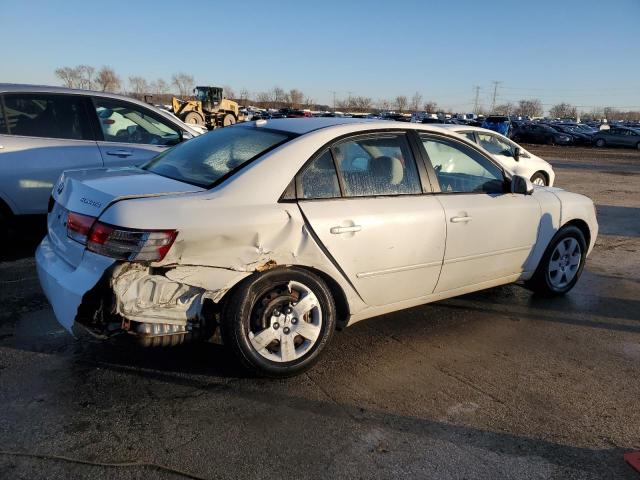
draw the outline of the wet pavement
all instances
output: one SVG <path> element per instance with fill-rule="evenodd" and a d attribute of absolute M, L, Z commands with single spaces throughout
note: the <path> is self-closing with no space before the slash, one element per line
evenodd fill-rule
<path fill-rule="evenodd" d="M 34 226 L 29 237 L 5 249 L 0 271 L 0 478 L 186 478 L 185 473 L 198 478 L 581 478 L 640 478 L 623 460 L 623 452 L 640 449 L 640 152 L 583 148 L 530 147 L 556 166 L 557 185 L 593 197 L 597 204 L 601 234 L 580 282 L 568 296 L 552 300 L 537 298 L 518 285 L 501 287 L 364 321 L 337 334 L 318 365 L 305 375 L 282 381 L 247 378 L 222 346 L 207 344 L 169 350 L 149 350 L 85 339 L 78 342 L 59 327 L 39 289 L 31 256 L 40 231 Z"/>

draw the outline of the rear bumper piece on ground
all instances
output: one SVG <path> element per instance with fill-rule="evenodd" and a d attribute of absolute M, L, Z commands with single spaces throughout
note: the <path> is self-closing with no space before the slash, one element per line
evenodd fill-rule
<path fill-rule="evenodd" d="M 58 322 L 66 329 L 71 332 L 78 309 L 82 301 L 84 294 L 96 285 L 106 270 L 114 263 L 113 259 L 99 255 L 89 251 L 85 251 L 81 262 L 76 268 L 57 255 L 47 235 L 36 250 L 36 263 L 39 280 L 44 293 L 52 307 Z"/>

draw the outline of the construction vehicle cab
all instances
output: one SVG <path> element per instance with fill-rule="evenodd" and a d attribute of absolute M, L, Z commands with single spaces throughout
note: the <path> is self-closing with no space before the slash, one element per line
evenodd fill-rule
<path fill-rule="evenodd" d="M 183 100 L 176 97 L 172 98 L 173 113 L 186 123 L 205 126 L 209 129 L 231 125 L 241 120 L 239 111 L 239 107 L 237 103 L 223 97 L 223 89 L 220 87 L 206 86 L 197 86 L 194 90 L 194 99 L 190 100 Z"/>

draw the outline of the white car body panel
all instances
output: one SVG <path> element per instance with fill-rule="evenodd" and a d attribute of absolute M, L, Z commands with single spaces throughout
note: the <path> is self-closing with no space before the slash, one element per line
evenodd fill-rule
<path fill-rule="evenodd" d="M 67 209 L 98 216 L 103 223 L 138 229 L 178 229 L 178 237 L 164 259 L 148 266 L 162 268 L 163 276 L 140 273 L 140 266 L 119 262 L 115 269 L 112 260 L 86 251 L 75 265 L 62 259 L 47 236 L 38 250 L 37 261 L 42 285 L 61 323 L 69 329 L 84 293 L 92 289 L 105 272 L 118 288 L 118 311 L 128 317 L 152 322 L 184 321 L 205 297 L 218 303 L 229 289 L 251 274 L 280 266 L 308 267 L 336 283 L 348 304 L 348 324 L 376 315 L 531 277 L 548 243 L 561 226 L 572 220 L 584 221 L 590 228 L 589 252 L 598 232 L 592 200 L 554 188 L 535 187 L 532 195 L 432 194 L 371 198 L 279 202 L 280 197 L 305 162 L 324 145 L 342 135 L 370 130 L 415 129 L 463 138 L 440 127 L 385 121 L 376 122 L 330 119 L 268 120 L 267 126 L 304 134 L 260 157 L 214 189 L 206 190 L 135 169 L 105 169 L 93 172 L 71 172 L 62 177 L 63 190 L 53 195 Z M 150 284 L 192 292 L 188 305 L 173 297 L 161 305 L 144 285 Z M 332 226 L 362 226 L 360 231 L 332 236 Z M 135 295 L 122 288 L 121 276 L 128 276 Z M 471 222 L 450 222 L 456 216 L 471 216 Z M 81 197 L 100 204 L 87 205 Z"/>

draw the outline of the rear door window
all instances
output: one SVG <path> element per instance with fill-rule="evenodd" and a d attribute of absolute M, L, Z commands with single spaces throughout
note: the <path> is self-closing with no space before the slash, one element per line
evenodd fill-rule
<path fill-rule="evenodd" d="M 341 196 L 340 187 L 331 152 L 327 150 L 310 163 L 302 172 L 299 177 L 299 191 L 298 198 L 303 199 L 311 199 L 336 198 Z"/>
<path fill-rule="evenodd" d="M 344 196 L 349 197 L 388 195 L 419 194 L 422 190 L 415 161 L 406 138 L 404 134 L 379 134 L 342 141 L 332 147 L 333 158 L 344 189 Z"/>
<path fill-rule="evenodd" d="M 3 100 L 7 134 L 22 136 L 80 140 L 93 140 L 93 135 L 85 106 L 86 102 L 83 97 L 75 95 L 67 95 L 19 93 L 21 94 L 5 94 Z"/>

